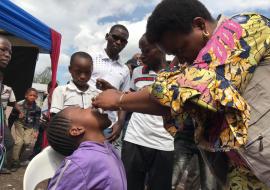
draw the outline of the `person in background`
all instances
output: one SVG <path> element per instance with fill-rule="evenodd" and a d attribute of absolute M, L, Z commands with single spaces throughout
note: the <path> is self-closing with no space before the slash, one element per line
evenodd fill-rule
<path fill-rule="evenodd" d="M 48 84 L 47 89 L 47 93 L 48 93 L 46 97 L 43 102 L 41 110 L 41 117 L 39 130 L 36 142 L 35 143 L 33 150 L 32 158 L 38 154 L 39 153 L 40 153 L 43 147 L 42 147 L 44 132 L 48 125 L 49 119 L 49 106 L 51 103 L 51 98 L 52 100 L 50 93 L 52 87 L 52 83 L 51 80 Z M 57 82 L 55 87 L 59 86 Z"/>
<path fill-rule="evenodd" d="M 134 69 L 142 65 L 143 64 L 140 58 L 141 53 L 138 53 L 136 54 L 130 59 L 126 62 L 126 64 L 128 67 L 130 71 L 130 75 L 132 79 L 132 76 Z M 122 142 L 125 136 L 126 131 L 128 124 L 129 121 L 131 117 L 132 113 L 133 112 L 127 112 L 126 115 L 125 119 L 125 123 L 122 129 L 122 130 L 121 138 Z M 131 92 L 134 89 L 130 89 Z"/>
<path fill-rule="evenodd" d="M 30 88 L 26 91 L 25 96 L 25 100 L 18 102 L 19 109 L 22 116 L 17 119 L 14 123 L 15 128 L 14 137 L 15 144 L 14 145 L 12 158 L 13 160 L 12 167 L 11 171 L 15 172 L 21 165 L 20 158 L 21 156 L 24 152 L 24 150 L 28 149 L 31 143 L 37 136 L 39 126 L 39 122 L 41 114 L 41 109 L 37 106 L 36 102 L 35 102 L 38 96 L 38 91 L 34 88 Z"/>
<path fill-rule="evenodd" d="M 122 158 L 127 175 L 128 190 L 144 190 L 146 183 L 147 189 L 162 190 L 167 190 L 171 189 L 173 158 L 174 145 L 173 142 L 173 137 L 165 130 L 162 117 L 138 113 L 133 113 L 129 122 L 123 142 L 122 153 Z M 154 82 L 158 72 L 162 69 L 162 63 L 165 62 L 165 55 L 154 45 L 148 43 L 145 35 L 143 35 L 138 43 L 142 53 L 141 58 L 145 66 L 140 66 L 134 69 L 130 86 L 133 91 L 138 91 L 150 85 Z"/>
<path fill-rule="evenodd" d="M 131 78 L 132 76 L 133 71 L 136 67 L 140 66 L 137 59 L 131 58 L 133 59 L 129 59 L 126 63 L 126 65 L 128 66 L 130 73 Z"/>
<path fill-rule="evenodd" d="M 6 111 L 7 106 L 13 107 L 16 111 L 18 113 L 19 113 L 19 109 L 17 104 L 15 95 L 11 87 L 8 86 L 3 84 L 4 75 L 2 71 L 0 71 L 0 81 L 1 87 L 0 85 L 1 91 L 1 103 L 4 113 L 4 123 L 5 127 L 4 134 L 4 144 L 7 152 L 4 164 L 0 171 L 0 174 L 9 174 L 11 173 L 9 169 L 8 170 L 8 166 L 10 163 L 10 159 L 9 158 L 11 157 L 13 145 L 14 145 L 14 141 L 11 135 L 11 131 L 7 124 L 7 120 Z M 19 115 L 23 116 L 20 114 L 19 114 Z"/>
<path fill-rule="evenodd" d="M 97 110 L 83 109 L 79 107 L 71 106 L 57 113 L 52 119 L 47 130 L 48 141 L 52 148 L 59 153 L 67 156 L 51 180 L 50 179 L 48 190 L 88 190 L 92 189 L 109 190 L 127 190 L 126 177 L 123 165 L 117 152 L 114 148 L 106 139 L 103 133 L 103 130 L 111 125 L 111 122 L 108 118 L 108 114 L 100 114 Z"/>
<path fill-rule="evenodd" d="M 127 66 L 121 61 L 119 53 L 125 48 L 128 42 L 129 33 L 126 27 L 120 24 L 116 24 L 111 27 L 110 31 L 106 34 L 105 38 L 107 42 L 106 48 L 100 53 L 96 53 L 93 57 L 93 71 L 92 76 L 89 82 L 89 85 L 98 89 L 102 90 L 110 88 L 114 88 L 123 91 L 129 91 L 130 77 L 130 72 Z M 121 139 L 118 139 L 121 133 L 120 133 L 125 123 L 126 112 L 122 111 L 116 112 L 110 112 L 109 117 L 114 125 L 104 131 L 109 141 L 114 141 L 114 144 L 119 151 L 121 150 Z"/>
<path fill-rule="evenodd" d="M 12 51 L 12 46 L 10 42 L 6 37 L 2 36 L 0 36 L 0 71 L 2 74 L 3 75 L 5 69 L 8 65 L 11 59 Z M 8 153 L 9 152 L 13 149 L 12 148 L 14 143 L 10 130 L 7 126 L 8 125 L 3 125 L 5 126 L 1 126 L 0 142 L 3 147 L 4 145 Z M 6 165 L 5 165 L 3 169 L 0 168 L 1 169 L 1 173 L 11 173 L 7 170 Z M 5 122 L 5 118 L 1 118 L 4 124 Z M 3 112 L 4 110 L 1 102 L 1 108 Z M 3 79 L 0 82 L 2 87 L 2 85 Z M 4 159 L 6 158 L 2 158 L 0 159 Z M 2 95 L 2 90 L 1 93 Z M 4 132 L 3 134 L 1 133 Z M 3 156 L 5 155 L 0 155 Z"/>

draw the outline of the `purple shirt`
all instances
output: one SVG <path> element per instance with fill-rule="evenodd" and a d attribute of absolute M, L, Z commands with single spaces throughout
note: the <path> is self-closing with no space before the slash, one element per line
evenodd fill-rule
<path fill-rule="evenodd" d="M 69 189 L 76 190 L 127 190 L 126 176 L 122 162 L 118 154 L 114 149 L 110 143 L 106 142 L 103 144 L 87 141 L 80 144 L 79 148 L 70 156 L 65 159 L 50 182 L 48 190 L 65 190 Z"/>

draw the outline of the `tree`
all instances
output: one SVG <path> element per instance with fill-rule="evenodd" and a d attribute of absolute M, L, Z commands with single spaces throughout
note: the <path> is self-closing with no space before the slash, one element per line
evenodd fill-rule
<path fill-rule="evenodd" d="M 35 83 L 48 84 L 51 80 L 51 67 L 47 67 L 40 73 L 35 75 L 34 78 L 33 82 Z"/>

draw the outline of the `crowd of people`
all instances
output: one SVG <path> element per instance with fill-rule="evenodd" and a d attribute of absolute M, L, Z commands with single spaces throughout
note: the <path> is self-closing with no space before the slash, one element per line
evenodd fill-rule
<path fill-rule="evenodd" d="M 51 190 L 77 189 L 124 190 L 176 190 L 182 186 L 188 190 L 218 190 L 222 189 L 239 190 L 263 190 L 270 189 L 270 148 L 267 126 L 270 119 L 270 94 L 267 82 L 270 72 L 270 20 L 262 15 L 254 13 L 242 13 L 229 18 L 221 15 L 215 20 L 205 6 L 197 0 L 163 0 L 156 7 L 148 19 L 145 33 L 141 37 L 138 43 L 141 53 L 135 53 L 124 65 L 119 54 L 128 45 L 129 31 L 124 25 L 119 24 L 113 25 L 105 36 L 107 43 L 105 49 L 92 55 L 79 51 L 72 54 L 68 68 L 72 78 L 66 85 L 57 86 L 51 94 L 44 100 L 43 107 L 39 108 L 36 103 L 37 89 L 29 88 L 25 94 L 25 100 L 17 102 L 12 88 L 2 84 L 5 69 L 11 58 L 11 43 L 4 37 L 0 37 L 0 62 L 1 104 L 4 111 L 8 105 L 14 108 L 11 115 L 13 120 L 4 119 L 6 125 L 1 132 L 1 138 L 7 150 L 1 172 L 6 174 L 12 172 L 25 165 L 42 150 L 45 136 L 51 148 L 66 157 L 47 186 Z M 26 163 L 20 160 L 25 151 L 33 142 L 36 138 L 33 150 Z M 175 55 L 174 59 L 168 65 L 165 54 Z M 49 83 L 48 92 L 52 91 Z M 11 126 L 14 131 L 11 135 Z"/>

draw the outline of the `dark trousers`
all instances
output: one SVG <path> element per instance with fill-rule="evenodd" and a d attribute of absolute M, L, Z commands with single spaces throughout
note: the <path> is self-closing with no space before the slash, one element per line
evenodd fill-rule
<path fill-rule="evenodd" d="M 123 141 L 122 154 L 122 159 L 126 171 L 127 179 L 127 184 L 128 190 L 144 190 L 146 184 L 148 190 L 171 190 L 172 173 L 173 159 L 173 151 L 163 151 L 145 147 L 138 145 L 125 141 Z"/>
<path fill-rule="evenodd" d="M 6 149 L 6 156 L 4 164 L 4 167 L 6 167 L 10 164 L 12 152 L 13 151 L 14 141 L 13 137 L 12 137 L 10 128 L 6 127 L 4 129 L 4 145 Z"/>
<path fill-rule="evenodd" d="M 43 134 L 44 132 L 44 126 L 40 126 L 39 129 L 39 130 L 38 134 L 37 139 L 33 148 L 33 152 L 29 159 L 30 159 L 30 160 L 42 151 Z"/>
<path fill-rule="evenodd" d="M 182 178 L 184 170 L 188 169 L 188 174 L 187 179 L 185 185 L 185 189 L 188 190 L 217 190 L 221 189 L 219 186 L 217 181 L 215 177 L 211 172 L 210 169 L 203 159 L 201 153 L 197 147 L 194 143 L 189 141 L 180 139 L 176 139 L 175 142 L 175 153 L 174 158 L 173 177 L 172 184 L 176 189 L 178 186 L 180 181 L 178 181 Z M 197 156 L 197 159 L 192 157 Z"/>

